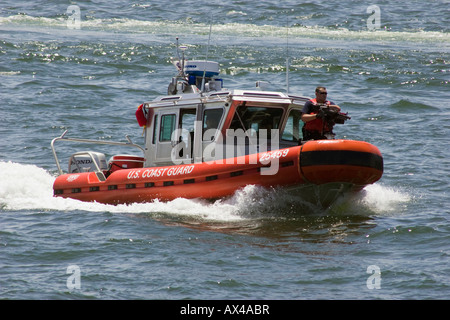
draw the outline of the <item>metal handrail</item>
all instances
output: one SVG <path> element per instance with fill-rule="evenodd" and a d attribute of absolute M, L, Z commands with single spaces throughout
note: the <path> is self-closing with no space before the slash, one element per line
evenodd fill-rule
<path fill-rule="evenodd" d="M 125 136 L 128 141 L 129 142 L 116 142 L 112 141 L 94 140 L 89 139 L 71 138 L 66 138 L 64 137 L 68 131 L 67 129 L 61 136 L 53 139 L 51 143 L 52 152 L 55 159 L 58 170 L 60 175 L 64 174 L 63 173 L 56 152 L 54 145 L 55 142 L 60 140 L 77 142 L 88 143 L 107 145 L 112 145 L 127 146 L 139 148 L 143 153 L 145 153 L 145 149 L 140 146 L 132 142 L 128 135 Z"/>

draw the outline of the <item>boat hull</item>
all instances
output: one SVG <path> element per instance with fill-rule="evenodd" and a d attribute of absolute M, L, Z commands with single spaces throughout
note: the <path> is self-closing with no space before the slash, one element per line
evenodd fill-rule
<path fill-rule="evenodd" d="M 53 187 L 55 196 L 111 204 L 150 202 L 156 199 L 168 201 L 178 198 L 189 198 L 216 199 L 229 196 L 247 185 L 258 185 L 264 187 L 280 187 L 302 193 L 302 188 L 310 186 L 319 186 L 347 192 L 359 191 L 367 185 L 375 182 L 381 178 L 383 170 L 383 161 L 380 151 L 374 146 L 366 142 L 346 140 L 322 140 L 306 142 L 302 145 L 289 148 L 211 162 L 207 162 L 160 167 L 138 168 L 115 170 L 106 179 L 102 172 L 90 172 L 66 174 L 57 177 Z"/>

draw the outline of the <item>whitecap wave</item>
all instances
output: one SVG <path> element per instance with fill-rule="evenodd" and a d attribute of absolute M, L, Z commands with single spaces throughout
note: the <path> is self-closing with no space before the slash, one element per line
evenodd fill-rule
<path fill-rule="evenodd" d="M 438 43 L 442 45 L 450 42 L 450 33 L 438 31 L 403 31 L 377 30 L 373 31 L 362 28 L 361 30 L 352 30 L 345 28 L 334 28 L 322 26 L 308 26 L 298 25 L 289 28 L 289 37 L 293 39 L 298 38 L 315 38 L 333 40 L 351 40 L 375 42 L 392 42 L 396 43 L 405 41 L 410 42 Z M 208 35 L 210 24 L 187 21 L 166 20 L 160 21 L 152 21 L 124 18 L 110 18 L 104 19 L 93 18 L 80 20 L 80 29 L 85 30 L 136 33 L 174 35 L 187 34 Z M 286 27 L 277 25 L 242 23 L 219 23 L 211 25 L 215 36 L 229 36 L 234 38 L 243 37 L 260 37 L 277 39 L 286 37 Z M 67 29 L 67 17 L 35 17 L 23 14 L 0 17 L 0 26 L 13 26 Z M 231 11 L 232 15 L 240 13 L 236 11 Z"/>

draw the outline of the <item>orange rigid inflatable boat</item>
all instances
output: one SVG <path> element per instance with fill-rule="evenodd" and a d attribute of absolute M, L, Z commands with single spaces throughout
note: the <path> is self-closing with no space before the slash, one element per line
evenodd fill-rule
<path fill-rule="evenodd" d="M 281 188 L 297 196 L 316 197 L 311 201 L 327 207 L 341 194 L 358 191 L 380 179 L 383 172 L 383 158 L 378 148 L 366 142 L 331 138 L 322 140 L 303 140 L 301 114 L 302 107 L 309 98 L 277 92 L 257 90 L 229 90 L 222 88 L 222 80 L 218 79 L 218 64 L 210 61 L 186 61 L 184 57 L 176 63 L 179 73 L 172 80 L 168 88 L 168 94 L 138 107 L 136 117 L 139 125 L 144 128 L 145 148 L 135 144 L 127 137 L 127 142 L 65 138 L 66 132 L 52 141 L 51 146 L 60 175 L 55 180 L 53 187 L 55 196 L 111 204 L 173 200 L 180 197 L 187 198 L 217 199 L 233 195 L 238 190 L 248 185 L 256 185 L 269 188 Z M 79 143 L 98 144 L 140 149 L 142 155 L 121 154 L 112 156 L 107 163 L 104 153 L 89 151 L 78 152 L 70 155 L 68 173 L 62 171 L 54 144 L 58 141 L 74 141 Z M 349 117 L 341 113 L 339 122 L 333 113 L 328 120 L 343 124 Z"/>
<path fill-rule="evenodd" d="M 232 195 L 237 190 L 251 184 L 267 187 L 281 187 L 294 188 L 299 186 L 337 184 L 350 186 L 349 191 L 359 191 L 365 186 L 378 180 L 382 174 L 382 157 L 377 148 L 366 142 L 342 140 L 326 140 L 322 141 L 309 141 L 303 145 L 257 155 L 258 163 L 250 164 L 250 155 L 235 159 L 236 164 L 208 162 L 194 164 L 114 170 L 105 180 L 95 172 L 85 172 L 60 175 L 54 182 L 55 195 L 86 201 L 94 201 L 111 204 L 141 202 L 148 202 L 155 199 L 172 200 L 179 197 L 190 198 L 216 199 Z M 273 174 L 262 175 L 262 170 L 272 171 L 274 163 L 269 166 L 260 160 L 278 158 L 278 170 Z"/>

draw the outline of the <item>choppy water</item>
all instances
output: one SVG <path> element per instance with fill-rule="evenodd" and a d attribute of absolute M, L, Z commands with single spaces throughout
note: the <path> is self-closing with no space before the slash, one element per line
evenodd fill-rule
<path fill-rule="evenodd" d="M 0 299 L 450 299 L 449 155 L 450 7 L 449 1 L 378 1 L 380 27 L 373 27 L 372 13 L 366 11 L 371 4 L 348 1 L 260 1 L 256 2 L 176 1 L 170 5 L 154 1 L 129 2 L 93 1 L 80 2 L 80 29 L 66 23 L 74 17 L 67 1 L 5 1 L 0 6 Z M 326 85 L 331 99 L 353 118 L 335 130 L 340 137 L 367 141 L 378 146 L 384 156 L 385 171 L 382 180 L 366 188 L 356 199 L 344 199 L 329 210 L 314 208 L 280 193 L 249 186 L 228 199 L 213 203 L 180 199 L 170 202 L 112 206 L 52 198 L 52 184 L 57 172 L 49 142 L 68 128 L 71 137 L 124 141 L 127 133 L 135 143 L 144 143 L 133 113 L 139 104 L 165 92 L 175 70 L 168 59 L 175 54 L 175 37 L 188 46 L 187 56 L 204 59 L 212 20 L 212 33 L 208 59 L 219 61 L 226 88 L 253 88 L 257 80 L 269 81 L 274 90 L 285 90 L 286 57 L 290 57 L 289 92 L 312 96 L 316 85 Z M 57 149 L 61 156 L 79 150 L 82 146 L 66 144 Z"/>

